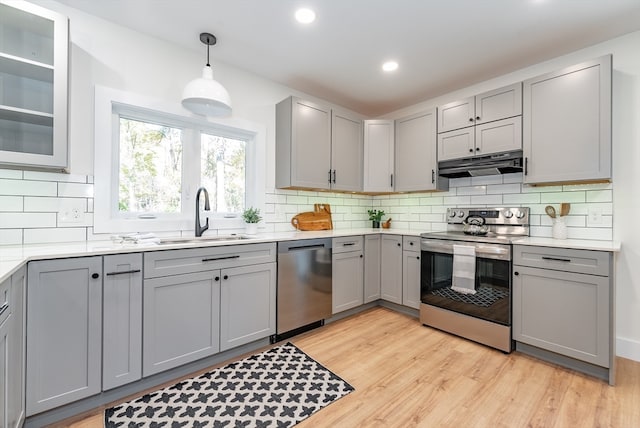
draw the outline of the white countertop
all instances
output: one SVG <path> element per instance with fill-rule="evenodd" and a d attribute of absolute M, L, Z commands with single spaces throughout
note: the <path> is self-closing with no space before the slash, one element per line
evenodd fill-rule
<path fill-rule="evenodd" d="M 309 239 L 372 234 L 391 234 L 396 235 L 419 236 L 421 232 L 402 229 L 379 229 L 365 228 L 361 229 L 317 231 L 299 231 L 257 234 L 241 240 L 185 242 L 168 244 L 149 244 L 115 243 L 111 241 L 94 241 L 48 244 L 40 244 L 5 246 L 0 246 L 0 283 L 29 261 L 37 260 L 141 252 L 186 248 L 236 245 L 293 240 Z M 528 237 L 517 240 L 513 244 L 616 252 L 620 251 L 620 243 L 608 241 L 575 240 L 571 239 L 561 240 L 549 238 Z"/>
<path fill-rule="evenodd" d="M 29 261 L 37 260 L 102 255 L 155 251 L 175 249 L 236 245 L 306 239 L 325 238 L 382 233 L 386 234 L 419 236 L 420 232 L 398 229 L 379 229 L 366 228 L 362 229 L 339 230 L 265 233 L 245 237 L 248 239 L 221 241 L 211 241 L 185 242 L 166 244 L 149 244 L 117 243 L 110 241 L 91 241 L 60 243 L 0 246 L 0 283 L 8 277 Z"/>

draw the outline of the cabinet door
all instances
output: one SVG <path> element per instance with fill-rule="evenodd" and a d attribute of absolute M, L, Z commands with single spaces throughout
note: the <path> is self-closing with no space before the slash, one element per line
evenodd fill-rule
<path fill-rule="evenodd" d="M 475 128 L 475 154 L 480 156 L 489 154 L 509 151 L 522 149 L 522 138 L 521 117 L 515 117 L 478 125 Z"/>
<path fill-rule="evenodd" d="M 190 274 L 184 274 L 144 280 L 143 315 L 143 376 L 154 374 L 219 352 L 220 270 Z"/>
<path fill-rule="evenodd" d="M 105 391 L 140 379 L 142 373 L 142 253 L 104 256 L 103 309 L 103 381 L 102 387 Z"/>
<path fill-rule="evenodd" d="M 10 314 L 4 321 L 0 323 L 0 426 L 4 427 L 8 427 L 8 413 L 9 407 L 8 402 L 10 395 L 8 374 L 9 376 L 9 360 L 8 355 L 11 350 L 11 322 L 13 318 Z"/>
<path fill-rule="evenodd" d="M 26 410 L 28 416 L 99 393 L 101 388 L 102 299 L 102 257 L 89 257 L 30 262 L 28 266 L 27 304 L 27 389 Z"/>
<path fill-rule="evenodd" d="M 395 191 L 403 191 L 433 190 L 437 188 L 437 164 L 436 119 L 435 108 L 425 112 L 402 119 L 396 120 L 395 157 Z"/>
<path fill-rule="evenodd" d="M 12 275 L 11 282 L 12 317 L 10 331 L 9 344 L 7 380 L 8 393 L 7 400 L 7 427 L 14 428 L 20 427 L 24 421 L 25 417 L 25 335 L 26 271 L 24 267 Z"/>
<path fill-rule="evenodd" d="M 524 183 L 533 183 L 611 179 L 611 55 L 524 81 L 523 106 L 523 148 L 525 160 Z"/>
<path fill-rule="evenodd" d="M 474 124 L 475 112 L 475 101 L 474 96 L 460 100 L 454 101 L 438 107 L 438 132 L 440 133 L 462 128 L 471 126 Z"/>
<path fill-rule="evenodd" d="M 276 333 L 276 263 L 254 265 L 221 270 L 220 311 L 220 350 L 222 351 L 266 337 Z"/>
<path fill-rule="evenodd" d="M 394 303 L 402 304 L 402 236 L 391 235 L 385 236 L 384 234 L 381 238 L 381 298 Z"/>
<path fill-rule="evenodd" d="M 332 174 L 331 188 L 335 190 L 352 191 L 362 191 L 363 185 L 363 121 L 359 119 L 346 114 L 333 111 L 332 116 L 332 127 L 331 162 Z"/>
<path fill-rule="evenodd" d="M 525 267 L 515 265 L 513 280 L 513 340 L 525 343 L 603 367 L 610 367 L 609 357 L 609 278 L 605 277 Z"/>
<path fill-rule="evenodd" d="M 364 122 L 364 192 L 392 192 L 394 188 L 394 122 L 387 120 L 368 120 Z"/>
<path fill-rule="evenodd" d="M 0 119 L 0 164 L 19 165 L 42 167 L 65 168 L 68 162 L 67 152 L 68 48 L 68 17 L 25 2 L 2 2 L 0 4 L 0 14 L 2 21 L 3 42 L 0 47 Z"/>
<path fill-rule="evenodd" d="M 332 290 L 332 313 L 334 314 L 359 306 L 363 304 L 364 268 L 363 251 L 351 251 L 353 252 L 335 253 L 332 256 L 332 279 L 333 283 Z"/>
<path fill-rule="evenodd" d="M 381 239 L 380 235 L 365 235 L 364 240 L 364 303 L 368 303 L 380 299 L 381 295 Z"/>
<path fill-rule="evenodd" d="M 420 253 L 413 251 L 403 251 L 403 267 L 402 282 L 403 286 L 402 299 L 402 304 L 412 308 L 419 309 L 421 300 L 420 297 Z"/>
<path fill-rule="evenodd" d="M 470 127 L 439 134 L 438 135 L 438 161 L 470 157 L 474 155 L 474 142 L 475 136 L 474 131 L 475 127 Z"/>
<path fill-rule="evenodd" d="M 518 83 L 486 92 L 475 97 L 475 123 L 480 124 L 521 115 L 522 113 L 522 82 Z"/>

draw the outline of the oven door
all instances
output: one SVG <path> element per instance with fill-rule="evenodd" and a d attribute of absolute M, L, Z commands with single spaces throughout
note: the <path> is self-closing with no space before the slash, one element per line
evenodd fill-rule
<path fill-rule="evenodd" d="M 479 243 L 461 241 L 452 241 L 432 239 L 422 239 L 421 244 L 421 301 L 426 304 L 507 326 L 511 326 L 511 245 Z M 461 294 L 451 289 L 453 272 L 453 244 L 459 245 L 474 246 L 476 251 L 475 294 Z"/>

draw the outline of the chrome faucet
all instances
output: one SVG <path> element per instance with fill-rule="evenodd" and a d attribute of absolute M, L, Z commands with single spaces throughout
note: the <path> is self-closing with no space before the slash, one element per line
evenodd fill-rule
<path fill-rule="evenodd" d="M 200 213 L 199 215 L 200 207 L 200 194 L 204 191 L 205 199 L 205 205 L 204 210 L 209 212 L 210 207 L 208 191 L 204 187 L 200 187 L 197 191 L 195 201 L 196 206 L 195 221 L 195 236 L 198 237 L 202 236 L 203 232 L 209 228 L 209 220 L 207 217 L 206 221 L 205 226 L 200 226 Z"/>

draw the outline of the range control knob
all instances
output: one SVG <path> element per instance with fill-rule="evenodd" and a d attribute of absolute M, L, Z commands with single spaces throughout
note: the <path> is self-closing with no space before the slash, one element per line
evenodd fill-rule
<path fill-rule="evenodd" d="M 513 212 L 512 212 L 509 210 L 508 210 L 503 213 L 504 217 L 508 219 L 513 217 Z"/>
<path fill-rule="evenodd" d="M 457 216 L 460 218 L 464 217 L 464 212 L 462 211 L 458 211 Z"/>
<path fill-rule="evenodd" d="M 456 211 L 454 210 L 450 210 L 449 213 L 449 217 L 454 218 L 456 215 Z"/>
<path fill-rule="evenodd" d="M 525 212 L 520 211 L 516 211 L 516 218 L 521 219 L 525 217 Z"/>

